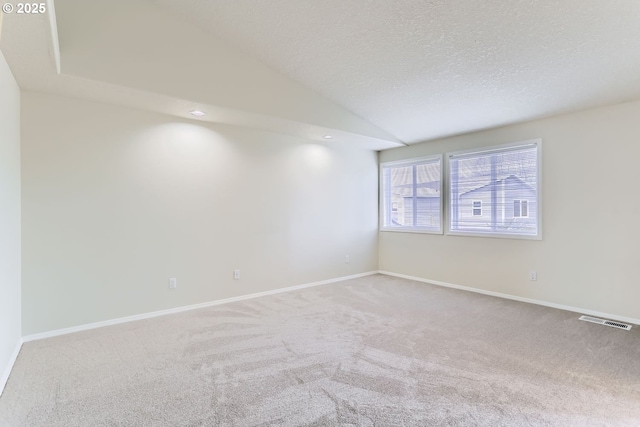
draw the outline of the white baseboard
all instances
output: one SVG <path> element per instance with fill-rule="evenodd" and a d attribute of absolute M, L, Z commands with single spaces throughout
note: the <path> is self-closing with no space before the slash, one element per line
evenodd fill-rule
<path fill-rule="evenodd" d="M 22 345 L 24 340 L 20 339 L 19 340 L 9 360 L 7 365 L 4 370 L 1 378 L 0 376 L 0 397 L 4 389 L 9 378 L 11 372 L 16 361 Z"/>
<path fill-rule="evenodd" d="M 24 336 L 21 341 L 28 342 L 92 329 L 140 320 L 187 311 L 202 308 L 245 300 L 286 292 L 348 280 L 371 275 L 379 273 L 377 270 L 363 273 L 293 286 L 229 298 L 202 303 L 135 315 L 103 321 L 40 333 Z"/>
<path fill-rule="evenodd" d="M 380 270 L 378 273 L 382 274 L 431 284 L 451 288 L 478 293 L 517 301 L 545 306 L 549 307 L 608 319 L 615 320 L 636 325 L 640 325 L 640 319 L 637 319 L 586 309 L 549 302 L 517 296 L 465 286 L 434 280 Z"/>

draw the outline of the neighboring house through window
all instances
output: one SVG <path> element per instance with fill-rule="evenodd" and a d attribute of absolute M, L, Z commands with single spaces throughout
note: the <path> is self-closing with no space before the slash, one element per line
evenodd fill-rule
<path fill-rule="evenodd" d="M 490 147 L 447 154 L 448 164 L 449 218 L 447 234 L 452 234 L 502 237 L 502 236 L 540 239 L 539 204 L 541 140 L 534 140 L 521 143 Z"/>
<path fill-rule="evenodd" d="M 473 210 L 472 215 L 475 216 L 482 216 L 482 201 L 480 200 L 474 200 L 472 203 L 472 208 Z"/>
<path fill-rule="evenodd" d="M 518 199 L 514 200 L 514 218 L 526 218 L 529 216 L 528 213 L 528 200 L 516 200 Z"/>

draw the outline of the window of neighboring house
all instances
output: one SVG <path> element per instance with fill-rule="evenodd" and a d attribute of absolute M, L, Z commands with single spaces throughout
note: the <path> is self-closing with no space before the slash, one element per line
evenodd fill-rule
<path fill-rule="evenodd" d="M 415 159 L 393 162 L 382 163 L 380 170 L 380 211 L 380 229 L 384 231 L 401 231 L 435 233 L 442 234 L 442 155 L 425 158 Z"/>
<path fill-rule="evenodd" d="M 472 215 L 475 216 L 482 216 L 482 201 L 478 200 L 474 200 L 472 206 L 473 212 L 472 210 Z"/>
<path fill-rule="evenodd" d="M 514 200 L 514 209 L 513 214 L 514 218 L 528 218 L 528 200 Z"/>
<path fill-rule="evenodd" d="M 455 235 L 473 235 L 499 237 L 541 238 L 540 215 L 540 175 L 541 139 L 514 144 L 447 154 L 448 165 L 449 217 L 447 233 Z"/>

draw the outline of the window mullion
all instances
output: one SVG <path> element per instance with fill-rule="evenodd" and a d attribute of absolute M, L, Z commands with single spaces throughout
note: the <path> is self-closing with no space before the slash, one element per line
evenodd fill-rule
<path fill-rule="evenodd" d="M 417 171 L 417 166 L 413 165 L 412 171 L 412 175 L 413 181 L 412 180 L 413 198 L 413 227 L 417 227 Z"/>
<path fill-rule="evenodd" d="M 491 210 L 491 230 L 496 232 L 497 228 L 497 170 L 497 159 L 495 155 L 490 156 L 491 168 L 491 179 L 490 194 L 491 200 L 490 204 Z"/>
<path fill-rule="evenodd" d="M 454 229 L 457 229 L 459 214 L 459 205 L 458 168 L 458 161 L 454 161 L 450 163 L 451 200 L 449 202 L 451 206 L 451 218 L 455 218 L 455 225 Z"/>

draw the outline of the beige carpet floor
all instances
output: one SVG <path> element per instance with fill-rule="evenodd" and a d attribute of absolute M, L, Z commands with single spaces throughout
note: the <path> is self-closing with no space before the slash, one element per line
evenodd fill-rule
<path fill-rule="evenodd" d="M 0 402 L 0 426 L 388 426 L 640 426 L 640 326 L 628 332 L 583 322 L 573 313 L 379 275 L 359 279 L 32 342 L 24 344 Z"/>

